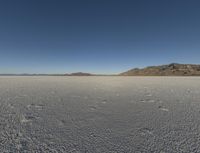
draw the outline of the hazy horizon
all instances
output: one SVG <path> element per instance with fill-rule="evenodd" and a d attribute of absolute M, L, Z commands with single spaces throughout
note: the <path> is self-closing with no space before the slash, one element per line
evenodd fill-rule
<path fill-rule="evenodd" d="M 140 68 L 148 66 L 174 63 L 199 64 L 200 54 L 200 22 L 199 18 L 200 10 L 200 1 L 196 0 L 191 1 L 185 0 L 170 0 L 166 1 L 154 0 L 150 1 L 144 0 L 127 1 L 112 0 L 108 1 L 104 0 L 67 1 L 61 0 L 57 1 L 51 0 L 35 0 L 33 1 L 19 0 L 17 1 L 0 1 L 0 17 L 1 21 L 0 28 L 0 74 L 10 73 L 14 74 L 27 73 L 32 73 L 58 74 L 78 72 L 85 72 L 99 74 L 117 74 L 136 67 Z"/>
<path fill-rule="evenodd" d="M 200 64 L 196 63 L 179 63 L 174 62 L 170 63 L 167 63 L 159 65 L 151 65 L 143 67 L 133 67 L 126 70 L 120 71 L 122 72 L 114 73 L 104 73 L 106 72 L 99 73 L 84 71 L 75 71 L 60 73 L 29 73 L 25 72 L 19 73 L 20 72 L 16 73 L 0 73 L 0 75 L 65 75 L 70 74 L 68 75 L 75 73 L 87 73 L 97 75 L 116 75 L 120 74 L 124 72 L 126 72 L 133 69 L 137 68 L 141 69 L 153 66 L 160 66 L 164 65 L 177 64 L 182 64 L 180 65 L 184 64 L 189 65 L 187 64 L 191 65 L 190 64 L 194 65 L 192 64 L 196 65 L 200 65 Z"/>

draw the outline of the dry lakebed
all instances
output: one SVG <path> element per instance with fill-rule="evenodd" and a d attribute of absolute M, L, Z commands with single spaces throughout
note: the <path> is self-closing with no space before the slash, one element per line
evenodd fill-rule
<path fill-rule="evenodd" d="M 153 153 L 195 153 L 200 152 L 200 77 L 127 77 L 109 76 L 105 77 L 101 76 L 80 77 L 50 76 L 0 76 L 0 152 L 11 153 L 17 152 L 24 153 L 41 153 L 45 152 L 56 153 Z"/>

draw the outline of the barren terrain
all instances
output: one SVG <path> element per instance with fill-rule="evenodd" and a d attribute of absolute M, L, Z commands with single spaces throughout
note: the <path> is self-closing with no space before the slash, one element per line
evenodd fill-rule
<path fill-rule="evenodd" d="M 33 76 L 2 76 L 0 79 L 0 152 L 28 152 L 75 153 L 138 153 L 142 152 L 171 153 L 175 153 L 180 152 L 184 153 L 195 152 L 200 152 L 200 77 L 103 77 L 93 76 L 89 77 L 39 76 L 31 77 Z"/>

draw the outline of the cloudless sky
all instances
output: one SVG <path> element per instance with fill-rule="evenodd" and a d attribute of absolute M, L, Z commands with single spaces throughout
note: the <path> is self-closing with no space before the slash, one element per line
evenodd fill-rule
<path fill-rule="evenodd" d="M 165 64 L 173 62 L 180 63 L 193 63 L 200 64 L 200 0 L 0 0 L 0 73 L 67 73 L 81 71 L 95 73 L 119 73 L 135 67 L 143 67 L 153 65 Z"/>

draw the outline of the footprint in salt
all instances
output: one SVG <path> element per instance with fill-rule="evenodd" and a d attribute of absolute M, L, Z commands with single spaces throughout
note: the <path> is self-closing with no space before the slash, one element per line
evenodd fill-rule
<path fill-rule="evenodd" d="M 89 106 L 90 110 L 94 111 L 98 109 L 97 108 L 96 106 Z"/>
<path fill-rule="evenodd" d="M 26 123 L 31 121 L 32 120 L 28 120 L 23 114 L 21 117 L 21 121 L 20 119 L 21 123 Z"/>
<path fill-rule="evenodd" d="M 36 120 L 40 118 L 40 117 L 35 116 L 32 114 L 22 114 L 20 118 L 21 118 L 21 123 L 33 122 L 31 121 Z"/>
<path fill-rule="evenodd" d="M 139 102 L 146 103 L 155 103 L 155 100 L 151 99 L 145 99 L 147 100 L 142 100 Z"/>
<path fill-rule="evenodd" d="M 188 88 L 186 92 L 188 93 L 186 94 L 188 94 L 192 93 L 191 92 L 190 88 L 189 90 Z"/>
<path fill-rule="evenodd" d="M 151 99 L 147 101 L 150 103 L 154 103 L 156 101 L 152 99 Z"/>
<path fill-rule="evenodd" d="M 31 105 L 27 105 L 28 110 L 29 109 L 34 109 L 41 110 L 45 107 L 44 106 L 43 104 L 29 104 Z"/>
<path fill-rule="evenodd" d="M 105 104 L 107 103 L 107 100 L 104 100 L 100 103 Z"/>
<path fill-rule="evenodd" d="M 161 108 L 162 111 L 164 111 L 168 112 L 169 110 L 165 108 Z"/>
<path fill-rule="evenodd" d="M 66 121 L 62 119 L 60 120 L 58 120 L 58 125 L 60 126 L 64 126 L 66 123 Z"/>
<path fill-rule="evenodd" d="M 158 106 L 159 109 L 163 111 L 168 112 L 170 110 L 161 106 Z"/>
<path fill-rule="evenodd" d="M 149 93 L 145 95 L 148 97 L 151 97 L 153 95 Z"/>

